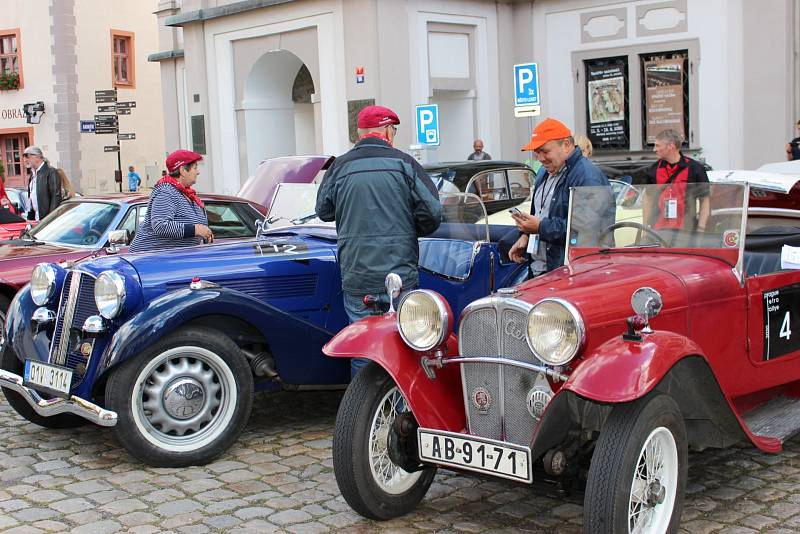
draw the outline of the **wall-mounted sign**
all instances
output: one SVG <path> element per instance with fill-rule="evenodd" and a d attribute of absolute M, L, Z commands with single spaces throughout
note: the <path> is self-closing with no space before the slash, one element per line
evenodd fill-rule
<path fill-rule="evenodd" d="M 95 103 L 103 103 L 116 102 L 117 98 L 117 92 L 115 88 L 111 90 L 99 90 L 95 91 Z"/>
<path fill-rule="evenodd" d="M 125 102 L 118 102 L 116 103 L 116 107 L 117 109 L 124 108 L 135 108 L 136 106 L 136 102 L 134 101 L 129 101 Z"/>
<path fill-rule="evenodd" d="M 364 67 L 362 66 L 358 66 L 355 68 L 356 82 L 359 84 L 364 83 Z"/>
<path fill-rule="evenodd" d="M 98 114 L 99 113 L 115 113 L 116 111 L 116 106 L 112 104 L 113 105 L 101 105 L 97 107 Z"/>
<path fill-rule="evenodd" d="M 96 122 L 91 120 L 80 120 L 80 133 L 95 133 L 96 127 Z"/>
<path fill-rule="evenodd" d="M 108 146 L 104 146 L 104 152 L 118 152 L 120 147 L 116 145 L 106 145 Z"/>
<path fill-rule="evenodd" d="M 586 68 L 587 114 L 588 136 L 595 148 L 629 148 L 629 134 L 626 81 L 627 77 L 627 57 L 594 59 L 585 62 Z"/>
<path fill-rule="evenodd" d="M 684 108 L 683 87 L 684 83 L 683 58 L 667 58 L 644 62 L 646 108 L 646 143 L 654 144 L 656 135 L 664 130 L 671 129 L 676 131 L 685 139 L 684 122 Z"/>
<path fill-rule="evenodd" d="M 118 140 L 134 140 L 137 138 L 136 137 L 135 133 L 120 133 L 116 136 Z"/>
<path fill-rule="evenodd" d="M 416 105 L 417 141 L 421 145 L 439 146 L 440 142 L 438 118 L 438 104 L 433 104 L 429 105 Z"/>
<path fill-rule="evenodd" d="M 24 111 L 20 108 L 8 108 L 0 110 L 0 118 L 4 120 L 19 119 L 25 119 L 26 117 Z"/>

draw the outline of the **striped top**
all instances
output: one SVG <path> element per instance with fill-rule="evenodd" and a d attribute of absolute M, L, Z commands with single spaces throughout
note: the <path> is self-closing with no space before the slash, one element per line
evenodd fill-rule
<path fill-rule="evenodd" d="M 207 216 L 205 210 L 190 200 L 173 186 L 168 184 L 162 184 L 156 186 L 151 194 L 147 212 L 144 220 L 137 230 L 129 250 L 131 252 L 140 252 L 167 248 L 193 246 L 201 244 L 203 239 L 195 236 L 194 225 L 199 224 L 208 225 Z"/>

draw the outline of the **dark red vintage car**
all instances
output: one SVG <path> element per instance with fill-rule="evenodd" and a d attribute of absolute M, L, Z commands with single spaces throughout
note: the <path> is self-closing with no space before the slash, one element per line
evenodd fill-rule
<path fill-rule="evenodd" d="M 763 205 L 748 209 L 750 188 L 783 188 L 783 197 L 792 187 L 749 174 L 711 185 L 712 210 L 704 232 L 688 221 L 677 229 L 654 229 L 628 214 L 622 222 L 607 223 L 606 188 L 579 188 L 572 190 L 566 265 L 546 275 L 473 302 L 464 311 L 457 326 L 444 298 L 431 291 L 413 291 L 404 296 L 396 312 L 359 321 L 340 332 L 324 349 L 330 357 L 366 357 L 372 360 L 350 384 L 337 414 L 332 460 L 339 488 L 352 509 L 367 517 L 382 520 L 410 512 L 425 495 L 438 467 L 494 476 L 525 484 L 536 480 L 584 493 L 584 532 L 589 533 L 677 532 L 687 478 L 687 451 L 748 442 L 766 452 L 780 452 L 783 443 L 800 429 L 800 247 L 800 227 L 797 211 Z M 690 204 L 709 192 L 689 188 Z M 646 198 L 658 198 L 659 190 L 645 190 Z"/>

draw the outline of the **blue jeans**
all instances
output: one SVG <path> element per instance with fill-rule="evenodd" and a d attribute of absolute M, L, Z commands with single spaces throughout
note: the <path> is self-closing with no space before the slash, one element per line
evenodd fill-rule
<path fill-rule="evenodd" d="M 351 294 L 344 292 L 343 295 L 345 310 L 351 323 L 372 315 L 379 315 L 389 310 L 389 297 L 385 292 L 375 295 L 378 299 L 378 303 L 375 307 L 369 308 L 363 302 L 364 295 Z M 351 379 L 371 360 L 364 358 L 353 358 L 351 361 Z"/>

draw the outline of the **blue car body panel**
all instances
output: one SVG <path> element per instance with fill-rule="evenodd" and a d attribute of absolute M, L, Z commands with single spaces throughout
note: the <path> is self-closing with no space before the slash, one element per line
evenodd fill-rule
<path fill-rule="evenodd" d="M 71 394 L 90 399 L 98 394 L 108 372 L 188 323 L 200 321 L 203 326 L 217 328 L 242 346 L 250 338 L 262 338 L 273 358 L 282 385 L 322 385 L 343 384 L 349 381 L 349 364 L 345 360 L 323 357 L 322 346 L 349 322 L 343 307 L 340 273 L 337 260 L 335 229 L 326 227 L 293 227 L 283 230 L 272 231 L 254 240 L 149 253 L 108 256 L 76 264 L 68 277 L 80 280 L 80 293 L 67 349 L 66 366 L 83 372 L 73 382 Z M 433 238 L 421 240 L 420 286 L 440 292 L 450 303 L 457 320 L 463 307 L 494 289 L 516 283 L 526 267 L 515 264 L 501 264 L 495 243 L 465 239 L 448 234 L 448 239 Z M 7 329 L 8 340 L 18 357 L 50 362 L 51 343 L 63 317 L 66 298 L 57 298 L 48 306 L 59 315 L 55 325 L 38 331 L 30 319 L 36 307 L 27 288 L 20 292 L 10 308 Z M 125 279 L 126 301 L 120 316 L 106 322 L 108 333 L 90 338 L 80 329 L 87 314 L 98 314 L 92 298 L 87 297 L 98 274 L 110 270 L 119 273 Z M 85 343 L 92 343 L 90 358 L 81 358 L 79 348 Z M 257 388 L 276 387 L 275 381 L 257 381 Z M 189 288 L 193 280 L 207 282 L 199 288 Z"/>

